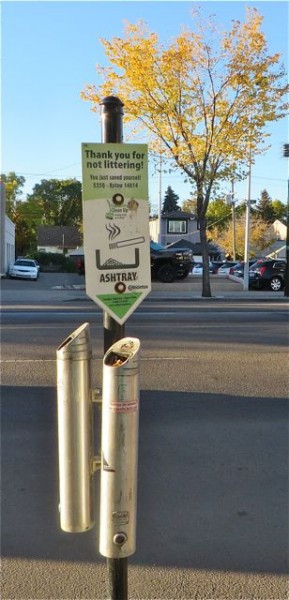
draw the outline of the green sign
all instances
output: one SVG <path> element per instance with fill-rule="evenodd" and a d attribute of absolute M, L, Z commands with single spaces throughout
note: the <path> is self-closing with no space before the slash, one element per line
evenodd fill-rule
<path fill-rule="evenodd" d="M 83 184 L 83 200 L 91 200 L 102 199 L 108 195 L 112 196 L 116 193 L 121 193 L 125 196 L 133 195 L 135 199 L 144 199 L 148 200 L 148 158 L 147 145 L 143 144 L 123 144 L 115 143 L 105 144 L 97 143 L 95 144 L 82 144 Z"/>
<path fill-rule="evenodd" d="M 91 298 L 120 323 L 124 322 L 151 290 L 149 235 L 148 172 L 148 151 L 146 144 L 105 144 L 83 143 L 82 148 L 83 182 L 83 206 L 84 246 L 86 273 L 86 291 Z"/>

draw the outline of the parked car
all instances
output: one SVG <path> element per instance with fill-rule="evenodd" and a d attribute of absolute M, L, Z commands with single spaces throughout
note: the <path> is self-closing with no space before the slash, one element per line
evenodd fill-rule
<path fill-rule="evenodd" d="M 77 269 L 79 275 L 84 275 L 85 273 L 85 266 L 84 255 L 82 256 L 78 256 L 75 261 L 75 262 Z"/>
<path fill-rule="evenodd" d="M 218 275 L 223 276 L 227 276 L 231 267 L 237 264 L 237 261 L 226 261 L 220 266 L 217 272 Z"/>
<path fill-rule="evenodd" d="M 36 259 L 33 259 L 37 268 L 39 274 L 40 269 L 40 265 Z"/>
<path fill-rule="evenodd" d="M 202 275 L 203 271 L 203 264 L 201 263 L 194 263 L 194 265 L 192 269 L 192 274 L 195 275 Z M 210 261 L 209 262 L 209 272 L 213 274 L 214 273 L 216 272 L 216 264 Z"/>
<path fill-rule="evenodd" d="M 26 279 L 37 280 L 39 275 L 39 271 L 38 267 L 36 263 L 33 259 L 17 259 L 14 264 L 10 267 L 9 272 L 9 278 L 19 278 Z"/>
<path fill-rule="evenodd" d="M 242 261 L 229 268 L 229 275 L 233 275 L 236 277 L 241 277 L 241 279 L 244 275 L 244 267 L 245 263 L 246 262 Z M 249 261 L 249 269 L 256 261 L 256 259 L 254 259 Z"/>
<path fill-rule="evenodd" d="M 249 287 L 259 289 L 269 288 L 273 291 L 278 291 L 282 290 L 284 286 L 286 262 L 285 260 L 277 259 L 265 259 L 258 259 L 251 267 L 249 273 Z"/>
<path fill-rule="evenodd" d="M 222 261 L 212 261 L 210 271 L 211 272 L 214 274 L 217 274 L 218 272 L 218 270 L 222 265 L 223 264 Z"/>
<path fill-rule="evenodd" d="M 203 266 L 202 263 L 194 263 L 194 265 L 192 269 L 192 274 L 195 275 L 202 275 L 203 270 Z"/>

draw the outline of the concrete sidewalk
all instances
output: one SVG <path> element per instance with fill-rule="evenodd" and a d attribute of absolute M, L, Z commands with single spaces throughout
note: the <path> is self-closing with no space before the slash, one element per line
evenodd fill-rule
<path fill-rule="evenodd" d="M 233 281 L 227 278 L 222 278 L 215 276 L 211 276 L 211 298 L 202 297 L 202 278 L 193 276 L 183 281 L 178 281 L 168 284 L 152 281 L 152 289 L 144 302 L 157 301 L 207 301 L 212 302 L 220 300 L 225 301 L 258 301 L 283 302 L 288 304 L 288 298 L 284 296 L 284 291 L 274 292 L 267 290 L 257 290 L 243 291 L 242 281 Z M 37 282 L 27 282 L 15 280 L 1 280 L 1 302 L 2 306 L 12 303 L 17 304 L 30 303 L 43 305 L 50 302 L 57 303 L 77 301 L 93 302 L 86 294 L 85 287 L 85 279 L 74 274 L 57 274 L 57 278 L 43 273 Z"/>

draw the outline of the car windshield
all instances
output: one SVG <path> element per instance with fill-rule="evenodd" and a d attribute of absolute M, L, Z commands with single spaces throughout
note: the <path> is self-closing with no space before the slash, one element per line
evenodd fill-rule
<path fill-rule="evenodd" d="M 15 266 L 24 266 L 35 267 L 35 263 L 31 260 L 18 260 L 15 262 Z"/>

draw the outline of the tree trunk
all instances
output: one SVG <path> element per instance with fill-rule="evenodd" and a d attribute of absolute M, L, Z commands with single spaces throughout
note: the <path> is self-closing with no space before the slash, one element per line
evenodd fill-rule
<path fill-rule="evenodd" d="M 199 221 L 200 232 L 200 236 L 202 251 L 203 264 L 202 287 L 202 297 L 211 297 L 210 277 L 209 272 L 209 257 L 207 241 L 206 222 L 206 218 L 201 218 Z"/>

